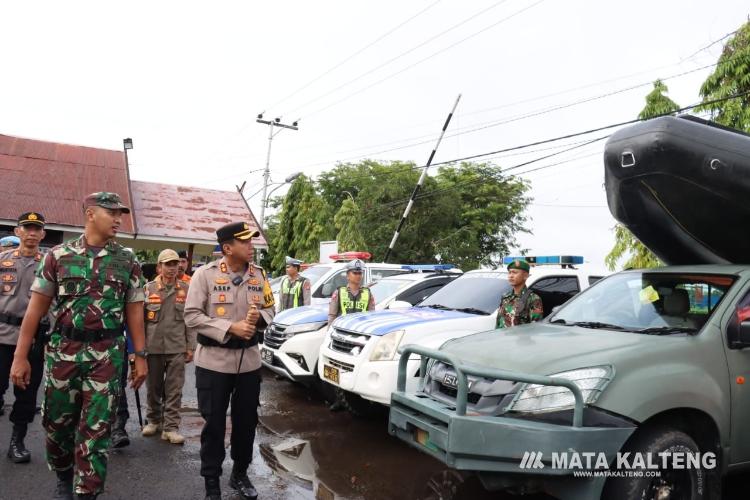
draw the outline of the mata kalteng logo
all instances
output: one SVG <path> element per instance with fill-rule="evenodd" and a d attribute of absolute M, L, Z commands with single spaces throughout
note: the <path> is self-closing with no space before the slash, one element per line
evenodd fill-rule
<path fill-rule="evenodd" d="M 548 462 L 551 469 L 562 470 L 659 470 L 670 469 L 674 470 L 695 469 L 712 470 L 717 466 L 716 454 L 712 452 L 703 453 L 687 450 L 685 451 L 671 451 L 656 453 L 644 453 L 618 452 L 611 464 L 604 452 L 554 452 L 545 460 L 542 452 L 534 451 L 525 451 L 518 468 L 526 470 L 543 469 L 548 466 L 544 464 Z"/>

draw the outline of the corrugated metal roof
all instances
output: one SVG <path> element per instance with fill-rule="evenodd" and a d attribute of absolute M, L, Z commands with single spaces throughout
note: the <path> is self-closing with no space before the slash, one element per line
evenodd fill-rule
<path fill-rule="evenodd" d="M 216 242 L 216 229 L 230 222 L 245 221 L 254 229 L 258 228 L 257 222 L 245 204 L 240 194 L 235 191 L 223 191 L 140 181 L 131 181 L 132 192 L 139 237 L 143 236 L 156 237 L 172 237 L 211 242 Z M 256 245 L 267 246 L 265 238 L 263 234 L 254 241 Z"/>
<path fill-rule="evenodd" d="M 118 193 L 126 204 L 132 208 L 133 204 L 129 194 L 124 152 L 0 135 L 0 219 L 14 220 L 24 211 L 38 211 L 44 215 L 47 223 L 83 227 L 82 201 L 87 194 L 98 191 L 108 191 Z M 132 217 L 125 216 L 120 230 L 125 233 L 133 233 Z"/>

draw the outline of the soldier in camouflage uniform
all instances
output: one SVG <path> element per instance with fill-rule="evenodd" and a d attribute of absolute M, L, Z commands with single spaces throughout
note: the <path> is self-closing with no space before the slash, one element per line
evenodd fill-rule
<path fill-rule="evenodd" d="M 529 276 L 530 266 L 525 260 L 516 259 L 507 266 L 508 272 L 508 281 L 512 287 L 511 291 L 502 297 L 498 310 L 496 328 L 506 328 L 541 320 L 543 316 L 543 305 L 539 296 L 527 289 L 526 282 Z"/>
<path fill-rule="evenodd" d="M 43 422 L 46 432 L 46 450 L 48 465 L 58 476 L 54 499 L 73 499 L 73 489 L 78 499 L 96 498 L 103 489 L 106 473 L 110 431 L 120 387 L 119 378 L 124 360 L 123 321 L 127 324 L 137 355 L 131 379 L 135 388 L 141 385 L 147 374 L 143 316 L 144 286 L 140 268 L 133 253 L 114 241 L 123 213 L 130 213 L 117 194 L 100 192 L 88 196 L 84 201 L 85 223 L 84 236 L 53 248 L 45 257 L 32 287 L 32 298 L 23 321 L 11 371 L 11 379 L 15 385 L 24 388 L 29 384 L 30 370 L 27 355 L 39 321 L 51 306 L 56 320 L 46 352 L 46 374 Z"/>

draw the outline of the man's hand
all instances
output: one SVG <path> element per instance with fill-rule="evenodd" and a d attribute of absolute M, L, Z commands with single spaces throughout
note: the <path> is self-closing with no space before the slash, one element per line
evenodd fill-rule
<path fill-rule="evenodd" d="M 229 329 L 229 333 L 235 336 L 244 340 L 250 340 L 255 333 L 255 328 L 254 324 L 250 324 L 247 320 L 242 320 L 231 324 Z"/>
<path fill-rule="evenodd" d="M 190 363 L 193 359 L 193 351 L 191 350 L 187 350 L 185 354 L 185 363 Z"/>
<path fill-rule="evenodd" d="M 257 322 L 260 316 L 260 312 L 257 306 L 258 305 L 252 304 L 249 309 L 247 314 L 246 319 L 251 325 L 256 325 Z"/>
<path fill-rule="evenodd" d="M 131 370 L 129 375 L 130 385 L 134 390 L 138 390 L 145 380 L 148 372 L 147 364 L 145 359 L 137 355 L 134 360 L 131 364 Z"/>
<path fill-rule="evenodd" d="M 31 374 L 31 367 L 27 357 L 14 357 L 14 359 L 11 368 L 11 379 L 12 383 L 22 389 L 26 389 L 30 382 Z"/>

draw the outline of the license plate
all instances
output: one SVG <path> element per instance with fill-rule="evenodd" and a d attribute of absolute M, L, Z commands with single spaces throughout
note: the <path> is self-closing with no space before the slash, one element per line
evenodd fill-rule
<path fill-rule="evenodd" d="M 261 349 L 261 354 L 262 360 L 269 364 L 273 365 L 273 352 L 269 350 L 265 349 Z"/>
<path fill-rule="evenodd" d="M 336 384 L 339 384 L 339 372 L 338 368 L 327 365 L 324 365 L 323 374 L 324 378 L 333 382 Z"/>

